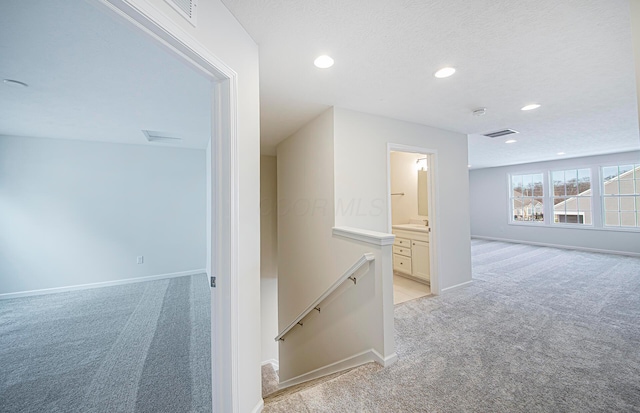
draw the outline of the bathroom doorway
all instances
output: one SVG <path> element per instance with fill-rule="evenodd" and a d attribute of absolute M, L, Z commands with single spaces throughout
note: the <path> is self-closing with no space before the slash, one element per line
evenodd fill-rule
<path fill-rule="evenodd" d="M 435 154 L 425 148 L 412 148 L 393 146 L 390 143 L 388 156 L 389 214 L 389 231 L 396 236 L 393 248 L 393 270 L 394 304 L 400 303 L 437 293 L 436 269 L 433 257 L 435 213 L 434 187 L 433 180 L 435 173 Z"/>

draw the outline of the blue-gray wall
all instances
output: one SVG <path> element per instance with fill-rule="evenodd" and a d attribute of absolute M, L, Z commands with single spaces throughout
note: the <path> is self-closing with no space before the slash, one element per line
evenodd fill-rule
<path fill-rule="evenodd" d="M 640 231 L 628 231 L 611 228 L 604 229 L 599 221 L 591 230 L 585 227 L 554 225 L 519 225 L 509 224 L 509 195 L 507 174 L 529 173 L 556 170 L 598 167 L 604 166 L 640 163 L 640 151 L 559 160 L 502 167 L 480 169 L 470 171 L 469 184 L 470 188 L 471 234 L 473 236 L 561 246 L 636 254 L 640 254 Z M 594 186 L 599 184 L 599 177 L 594 175 L 591 182 Z M 602 201 L 593 199 L 594 207 Z"/>
<path fill-rule="evenodd" d="M 0 136 L 0 294 L 85 284 L 204 269 L 206 264 L 206 228 L 205 151 L 144 145 L 130 145 L 51 139 Z M 144 264 L 136 264 L 136 256 L 144 256 Z"/>

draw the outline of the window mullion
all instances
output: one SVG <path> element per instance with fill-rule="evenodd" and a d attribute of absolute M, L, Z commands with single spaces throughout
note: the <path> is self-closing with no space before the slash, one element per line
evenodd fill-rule
<path fill-rule="evenodd" d="M 591 198 L 593 213 L 593 224 L 595 228 L 604 228 L 604 197 L 601 195 L 604 194 L 602 169 L 594 165 L 591 169 L 592 182 L 591 186 L 592 192 L 592 200 Z M 594 180 L 597 180 L 598 184 L 594 185 Z"/>
<path fill-rule="evenodd" d="M 542 195 L 543 203 L 543 210 L 544 216 L 543 223 L 546 225 L 551 225 L 551 221 L 553 216 L 553 186 L 551 182 L 551 175 L 548 170 L 543 173 L 543 197 Z"/>

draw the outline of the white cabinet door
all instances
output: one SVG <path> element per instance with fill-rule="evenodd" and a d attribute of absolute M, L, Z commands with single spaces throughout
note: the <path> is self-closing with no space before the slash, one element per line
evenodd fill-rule
<path fill-rule="evenodd" d="M 417 241 L 413 240 L 411 248 L 412 254 L 412 275 L 416 277 L 430 281 L 429 249 L 429 243 L 422 241 Z"/>
<path fill-rule="evenodd" d="M 411 275 L 412 273 L 412 258 L 405 256 L 394 254 L 393 257 L 393 263 L 394 271 L 399 271 Z"/>

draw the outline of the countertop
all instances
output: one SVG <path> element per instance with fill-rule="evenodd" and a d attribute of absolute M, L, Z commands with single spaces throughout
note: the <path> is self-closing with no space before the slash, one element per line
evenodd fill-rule
<path fill-rule="evenodd" d="M 429 233 L 429 227 L 424 225 L 425 224 L 395 224 L 397 225 L 392 225 L 392 229 L 406 230 L 410 231 L 421 232 Z"/>

